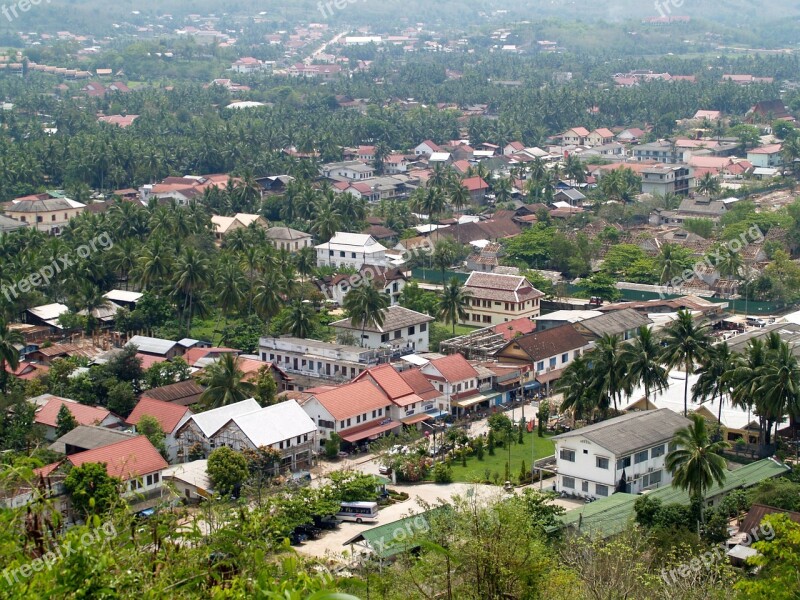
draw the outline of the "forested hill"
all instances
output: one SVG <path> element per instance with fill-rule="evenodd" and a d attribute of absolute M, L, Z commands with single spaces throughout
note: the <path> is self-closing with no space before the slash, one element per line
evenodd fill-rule
<path fill-rule="evenodd" d="M 800 4 L 795 0 L 775 0 L 759 6 L 748 0 L 652 0 L 555 0 L 536 2 L 525 0 L 439 0 L 433 3 L 426 0 L 347 0 L 343 8 L 324 11 L 325 0 L 242 0 L 222 3 L 217 0 L 119 0 L 112 3 L 101 0 L 46 0 L 11 21 L 0 19 L 0 30 L 21 31 L 44 29 L 62 30 L 92 28 L 94 33 L 111 30 L 115 23 L 145 24 L 160 16 L 172 15 L 174 24 L 181 25 L 189 14 L 220 16 L 220 23 L 232 25 L 242 17 L 261 17 L 280 23 L 326 21 L 334 25 L 382 25 L 411 26 L 421 22 L 451 27 L 554 18 L 613 23 L 667 15 L 685 15 L 695 20 L 708 21 L 744 31 L 756 27 L 763 32 L 797 26 Z"/>

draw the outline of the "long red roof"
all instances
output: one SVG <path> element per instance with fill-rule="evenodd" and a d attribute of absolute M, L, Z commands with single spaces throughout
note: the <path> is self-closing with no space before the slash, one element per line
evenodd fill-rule
<path fill-rule="evenodd" d="M 109 476 L 118 478 L 124 481 L 162 470 L 168 467 L 167 463 L 145 436 L 140 436 L 124 441 L 68 456 L 68 460 L 75 466 L 81 466 L 87 463 L 104 463 Z"/>

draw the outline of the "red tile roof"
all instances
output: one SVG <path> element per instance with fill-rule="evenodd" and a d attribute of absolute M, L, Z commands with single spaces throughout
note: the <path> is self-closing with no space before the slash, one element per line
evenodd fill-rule
<path fill-rule="evenodd" d="M 478 373 L 461 354 L 454 354 L 445 357 L 432 360 L 430 364 L 442 375 L 447 382 L 454 383 L 477 377 Z"/>
<path fill-rule="evenodd" d="M 465 187 L 469 192 L 488 189 L 489 185 L 480 177 L 477 176 L 464 179 L 461 183 L 463 187 Z"/>
<path fill-rule="evenodd" d="M 440 397 L 441 393 L 437 390 L 425 376 L 420 369 L 415 368 L 401 372 L 400 375 L 419 397 L 426 401 Z"/>
<path fill-rule="evenodd" d="M 176 404 L 148 398 L 142 398 L 128 417 L 126 422 L 131 425 L 137 425 L 144 415 L 148 415 L 157 419 L 161 426 L 162 430 L 165 434 L 170 434 L 175 430 L 179 422 L 187 412 L 191 415 L 191 411 L 187 407 Z"/>
<path fill-rule="evenodd" d="M 390 405 L 391 401 L 373 381 L 365 380 L 344 385 L 332 390 L 319 393 L 314 396 L 336 420 L 342 420 L 380 408 L 384 408 Z"/>
<path fill-rule="evenodd" d="M 88 463 L 105 463 L 108 475 L 125 481 L 168 468 L 167 463 L 145 436 L 139 436 L 134 438 L 99 448 L 82 452 L 69 456 L 68 460 L 76 467 Z"/>
<path fill-rule="evenodd" d="M 53 427 L 57 427 L 57 415 L 62 405 L 66 405 L 75 418 L 79 425 L 93 425 L 98 424 L 111 415 L 111 412 L 105 409 L 89 406 L 54 396 L 36 413 L 35 422 L 42 425 Z"/>
<path fill-rule="evenodd" d="M 370 378 L 378 385 L 389 398 L 393 400 L 414 393 L 414 391 L 390 364 L 386 364 L 368 369 L 355 378 L 354 382 L 361 381 Z"/>
<path fill-rule="evenodd" d="M 229 348 L 216 348 L 192 348 L 183 355 L 183 359 L 191 366 L 195 366 L 198 361 L 204 358 L 217 358 L 225 354 L 234 354 L 238 356 L 241 351 Z"/>
<path fill-rule="evenodd" d="M 494 326 L 494 331 L 499 334 L 503 335 L 504 339 L 508 341 L 520 334 L 524 335 L 533 332 L 536 328 L 536 323 L 525 317 L 517 319 Z"/>

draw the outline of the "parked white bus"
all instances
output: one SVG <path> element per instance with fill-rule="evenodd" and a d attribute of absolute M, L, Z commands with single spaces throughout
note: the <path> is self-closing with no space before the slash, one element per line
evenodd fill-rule
<path fill-rule="evenodd" d="M 378 514 L 378 504 L 375 502 L 342 502 L 340 509 L 336 516 L 338 520 L 347 521 L 353 521 L 357 523 L 370 522 L 376 522 Z"/>

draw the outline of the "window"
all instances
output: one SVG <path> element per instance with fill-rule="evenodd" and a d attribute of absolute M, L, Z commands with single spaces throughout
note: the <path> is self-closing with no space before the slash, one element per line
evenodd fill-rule
<path fill-rule="evenodd" d="M 575 462 L 575 451 L 568 449 L 561 449 L 560 454 L 560 459 L 570 462 Z"/>
<path fill-rule="evenodd" d="M 555 357 L 551 357 L 549 362 L 549 366 L 552 368 L 556 367 L 557 360 Z"/>
<path fill-rule="evenodd" d="M 56 216 L 54 215 L 51 216 L 51 221 L 55 222 L 56 220 Z"/>
<path fill-rule="evenodd" d="M 346 421 L 348 427 L 351 426 L 351 420 L 349 417 Z"/>
<path fill-rule="evenodd" d="M 621 470 L 625 468 L 627 468 L 631 466 L 631 458 L 632 457 L 628 456 L 617 460 L 617 470 Z"/>
<path fill-rule="evenodd" d="M 575 479 L 571 477 L 563 477 L 562 480 L 562 486 L 565 488 L 571 489 L 575 489 Z"/>
<path fill-rule="evenodd" d="M 609 467 L 609 460 L 608 458 L 600 457 L 596 457 L 596 467 L 598 468 L 607 470 Z"/>
<path fill-rule="evenodd" d="M 401 337 L 401 330 L 398 330 L 394 332 L 394 338 L 396 339 L 400 339 Z"/>
<path fill-rule="evenodd" d="M 361 422 L 361 417 L 362 416 L 358 415 L 357 414 L 356 421 L 357 424 Z"/>
<path fill-rule="evenodd" d="M 670 442 L 668 446 L 668 449 L 670 453 L 675 451 L 677 448 L 677 443 L 673 441 L 674 442 Z"/>
<path fill-rule="evenodd" d="M 279 444 L 279 449 L 281 449 L 281 451 L 284 447 L 284 443 L 282 440 Z"/>
<path fill-rule="evenodd" d="M 343 429 L 345 426 L 345 421 L 340 421 L 340 426 L 339 424 L 340 429 Z"/>
<path fill-rule="evenodd" d="M 428 324 L 424 323 L 420 325 L 420 333 L 426 332 L 427 330 L 427 325 Z"/>
<path fill-rule="evenodd" d="M 374 410 L 372 412 L 372 417 L 374 420 L 377 416 L 377 412 L 378 411 Z"/>
<path fill-rule="evenodd" d="M 583 449 L 583 453 L 584 455 L 588 455 L 589 453 L 588 449 Z"/>
<path fill-rule="evenodd" d="M 663 444 L 662 445 L 654 447 L 651 450 L 651 458 L 654 458 L 662 456 L 665 452 L 665 448 Z"/>
<path fill-rule="evenodd" d="M 595 489 L 595 491 L 598 496 L 602 496 L 607 497 L 608 495 L 609 490 L 608 486 L 599 484 L 596 484 Z"/>
<path fill-rule="evenodd" d="M 415 328 L 416 327 L 412 326 L 408 328 L 408 335 L 410 336 L 415 334 Z"/>
<path fill-rule="evenodd" d="M 330 429 L 334 429 L 336 424 L 332 421 L 325 420 L 321 419 L 318 420 L 319 427 L 324 428 Z"/>
<path fill-rule="evenodd" d="M 345 257 L 345 253 L 344 251 L 340 251 L 340 258 L 344 258 Z"/>
<path fill-rule="evenodd" d="M 536 370 L 539 371 L 543 371 L 544 369 L 544 361 L 539 361 L 537 364 Z"/>
<path fill-rule="evenodd" d="M 582 491 L 586 493 L 590 492 L 589 491 L 589 482 L 587 481 L 583 481 L 582 484 Z"/>
<path fill-rule="evenodd" d="M 389 340 L 389 334 L 387 333 L 381 335 L 381 342 L 384 343 L 388 342 Z"/>
<path fill-rule="evenodd" d="M 356 253 L 354 252 L 351 253 L 351 258 L 355 259 L 356 257 Z"/>
<path fill-rule="evenodd" d="M 644 451 L 636 453 L 634 456 L 634 464 L 639 464 L 648 460 L 648 452 L 649 451 L 645 450 Z"/>
<path fill-rule="evenodd" d="M 561 359 L 562 364 L 568 362 L 569 360 L 569 354 L 567 353 L 563 353 Z"/>
<path fill-rule="evenodd" d="M 650 474 L 650 485 L 661 483 L 662 479 L 662 471 L 659 470 L 654 472 Z"/>

